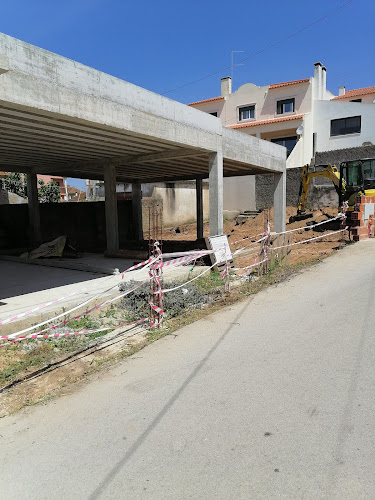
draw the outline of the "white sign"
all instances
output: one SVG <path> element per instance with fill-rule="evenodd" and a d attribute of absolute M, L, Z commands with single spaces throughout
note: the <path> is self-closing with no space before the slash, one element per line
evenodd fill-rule
<path fill-rule="evenodd" d="M 207 238 L 208 242 L 208 247 L 214 251 L 211 258 L 212 262 L 217 264 L 217 265 L 226 263 L 226 261 L 232 261 L 232 255 L 227 237 L 225 234 L 220 236 L 212 236 Z"/>

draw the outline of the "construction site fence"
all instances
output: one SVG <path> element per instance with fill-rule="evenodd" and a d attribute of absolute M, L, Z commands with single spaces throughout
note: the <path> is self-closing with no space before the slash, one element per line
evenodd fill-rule
<path fill-rule="evenodd" d="M 138 324 L 146 324 L 151 328 L 162 326 L 164 314 L 163 300 L 164 294 L 171 293 L 190 284 L 204 275 L 217 266 L 217 260 L 222 263 L 220 274 L 224 292 L 230 292 L 230 279 L 233 272 L 240 280 L 250 275 L 256 268 L 260 274 L 267 271 L 267 265 L 276 259 L 280 264 L 286 258 L 294 246 L 305 244 L 347 231 L 349 227 L 345 225 L 347 205 L 335 218 L 282 232 L 278 233 L 271 233 L 269 221 L 265 232 L 252 236 L 247 236 L 237 241 L 229 243 L 233 246 L 244 245 L 233 250 L 233 257 L 251 248 L 260 245 L 253 253 L 252 262 L 248 265 L 241 267 L 234 266 L 226 258 L 226 247 L 213 250 L 202 250 L 186 252 L 167 253 L 163 254 L 158 241 L 153 242 L 154 252 L 148 259 L 129 268 L 116 276 L 112 275 L 108 277 L 106 281 L 116 280 L 109 287 L 66 311 L 62 312 L 36 324 L 7 335 L 0 335 L 0 346 L 27 340 L 35 340 L 54 339 L 99 333 Z M 96 311 L 120 300 L 142 286 L 148 284 L 150 290 L 149 301 L 150 315 L 135 321 L 105 328 L 91 330 L 89 329 L 63 333 L 53 331 L 81 318 L 85 317 Z M 182 283 L 169 288 L 163 285 L 163 272 L 172 269 L 189 264 L 194 268 L 197 261 L 214 253 L 216 257 L 213 264 L 205 267 L 202 272 Z M 96 292 L 94 285 L 36 306 L 27 311 L 10 317 L 0 321 L 0 334 L 3 326 L 25 318 L 36 312 L 55 304 L 61 303 L 89 290 Z M 147 270 L 149 276 L 137 282 L 127 290 L 103 301 L 72 317 L 72 313 L 86 306 L 117 287 L 122 283 L 126 274 L 131 273 L 133 283 L 134 277 Z M 313 228 L 338 219 L 342 220 L 342 228 L 336 231 L 295 242 L 291 241 L 292 233 Z M 57 321 L 63 317 L 63 321 Z"/>

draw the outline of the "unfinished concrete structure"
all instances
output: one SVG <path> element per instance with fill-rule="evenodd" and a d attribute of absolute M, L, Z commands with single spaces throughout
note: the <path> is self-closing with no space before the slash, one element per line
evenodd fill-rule
<path fill-rule="evenodd" d="M 219 119 L 86 66 L 0 33 L 0 170 L 22 172 L 28 175 L 29 217 L 35 244 L 40 240 L 40 227 L 37 194 L 37 174 L 43 174 L 92 179 L 105 179 L 107 249 L 116 251 L 119 246 L 116 188 L 116 181 L 132 183 L 134 191 L 134 224 L 141 232 L 139 183 L 197 179 L 197 237 L 203 236 L 201 179 L 209 178 L 210 202 L 210 233 L 214 235 L 223 233 L 223 176 L 237 176 L 264 173 L 274 174 L 275 212 L 275 230 L 283 230 L 285 222 L 285 174 L 286 148 L 223 127 Z"/>

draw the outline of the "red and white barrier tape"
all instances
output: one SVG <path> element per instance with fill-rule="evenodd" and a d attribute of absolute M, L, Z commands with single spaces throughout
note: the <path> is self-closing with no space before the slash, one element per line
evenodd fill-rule
<path fill-rule="evenodd" d="M 242 267 L 233 268 L 233 271 L 243 270 L 247 270 L 257 266 L 268 261 L 269 260 L 268 257 L 264 259 L 263 260 L 258 262 L 254 262 L 254 263 L 248 266 Z"/>
<path fill-rule="evenodd" d="M 6 343 L 0 344 L 0 346 L 7 345 L 13 343 L 19 342 L 24 340 L 37 339 L 43 339 L 58 338 L 72 336 L 85 335 L 92 334 L 104 331 L 110 330 L 111 327 L 107 328 L 103 328 L 94 330 L 83 330 L 79 331 L 62 333 L 46 334 L 42 335 L 38 334 L 31 334 L 26 336 L 22 336 L 15 339 L 9 336 L 0 336 L 0 340 L 7 341 Z"/>
<path fill-rule="evenodd" d="M 62 302 L 72 297 L 88 291 L 88 290 L 92 290 L 96 287 L 87 287 L 75 292 L 63 296 L 48 302 L 44 303 L 33 308 L 27 311 L 17 314 L 5 319 L 0 321 L 0 327 L 7 324 L 17 321 L 26 317 L 49 306 Z M 147 260 L 133 266 L 122 273 L 122 279 L 124 278 L 124 274 L 134 270 L 142 266 L 144 266 L 139 272 L 148 267 L 157 259 L 148 258 Z M 116 284 L 102 292 L 98 294 L 90 300 L 93 300 L 102 294 L 107 292 L 118 285 L 118 282 Z M 106 281 L 115 277 L 116 276 L 109 276 Z"/>
<path fill-rule="evenodd" d="M 311 229 L 313 228 L 327 223 L 338 219 L 344 219 L 345 215 L 344 213 L 339 213 L 336 217 L 326 220 L 320 222 L 312 225 L 304 226 L 300 228 L 296 228 L 289 230 L 281 232 L 275 233 L 276 235 L 280 234 L 284 234 L 293 232 L 300 231 L 307 229 Z M 230 242 L 230 245 L 234 245 L 239 243 L 245 240 L 253 239 L 259 236 L 265 235 L 264 234 L 265 233 L 260 233 L 254 236 L 248 236 L 234 242 Z M 264 239 L 262 238 L 250 244 L 255 244 L 260 242 Z"/>
<path fill-rule="evenodd" d="M 163 309 L 162 309 L 154 304 L 150 301 L 149 303 L 152 309 L 153 310 L 158 314 L 162 314 L 164 313 Z"/>
<path fill-rule="evenodd" d="M 89 299 L 84 303 L 78 305 L 70 310 L 53 317 L 45 321 L 9 335 L 9 338 L 14 338 L 23 334 L 27 332 L 35 329 L 43 325 L 51 322 L 61 317 L 69 314 L 75 310 L 85 305 L 93 299 Z M 98 309 L 108 304 L 116 301 L 132 292 L 137 288 L 146 282 L 146 281 L 141 282 L 134 287 L 119 295 L 113 298 L 107 300 L 91 309 L 90 312 Z M 37 334 L 49 330 L 45 329 L 40 332 L 37 332 Z M 86 315 L 83 312 L 80 316 Z M 72 319 L 68 321 L 69 323 Z"/>
<path fill-rule="evenodd" d="M 297 242 L 292 243 L 285 245 L 284 245 L 277 247 L 272 247 L 271 245 L 270 250 L 272 251 L 288 247 L 310 242 L 316 240 L 336 234 L 346 231 L 348 229 L 348 225 L 345 229 L 343 229 L 326 234 L 325 234 L 315 237 Z"/>
<path fill-rule="evenodd" d="M 46 339 L 66 337 L 70 336 L 87 335 L 109 330 L 122 328 L 126 326 L 134 325 L 150 321 L 150 318 L 143 318 L 141 319 L 126 323 L 121 324 L 114 327 L 103 328 L 94 330 L 84 330 L 73 332 L 69 332 L 58 334 L 59 333 L 43 335 L 37 334 L 32 334 L 25 336 L 19 337 L 15 339 L 5 336 L 0 337 L 0 340 L 6 341 L 0 344 L 0 347 L 25 340 L 40 339 Z"/>
<path fill-rule="evenodd" d="M 207 250 L 200 252 L 196 252 L 183 257 L 181 257 L 167 261 L 160 261 L 153 265 L 153 269 L 160 269 L 166 267 L 183 265 L 202 257 L 211 254 L 215 251 L 211 250 Z"/>
<path fill-rule="evenodd" d="M 162 290 L 162 293 L 165 293 L 176 290 L 185 286 L 190 283 L 194 281 L 203 275 L 215 266 L 218 264 L 214 263 L 209 267 L 203 271 L 203 272 L 184 283 L 172 288 Z"/>

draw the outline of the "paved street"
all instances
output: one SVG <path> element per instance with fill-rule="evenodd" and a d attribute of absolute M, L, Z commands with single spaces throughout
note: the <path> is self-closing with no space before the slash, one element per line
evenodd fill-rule
<path fill-rule="evenodd" d="M 375 499 L 375 240 L 369 240 L 352 246 L 288 281 L 187 327 L 155 343 L 74 392 L 42 406 L 33 407 L 0 421 L 0 499 L 210 499 L 286 499 Z"/>

